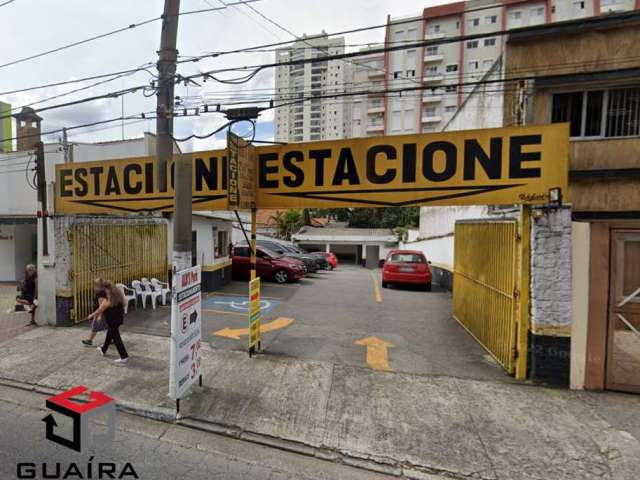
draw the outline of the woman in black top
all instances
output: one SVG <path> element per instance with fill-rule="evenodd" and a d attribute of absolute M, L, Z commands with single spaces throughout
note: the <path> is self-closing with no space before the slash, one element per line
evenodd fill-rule
<path fill-rule="evenodd" d="M 107 332 L 104 343 L 101 347 L 98 347 L 99 354 L 103 356 L 105 355 L 111 342 L 115 344 L 120 356 L 115 362 L 119 364 L 126 364 L 128 360 L 128 355 L 120 334 L 119 329 L 123 322 L 124 316 L 124 306 L 126 301 L 123 294 L 115 284 L 107 280 L 104 284 L 104 288 L 107 296 L 107 300 L 102 302 L 97 311 L 102 313 L 107 326 Z"/>
<path fill-rule="evenodd" d="M 37 304 L 37 271 L 35 265 L 30 264 L 25 267 L 25 277 L 21 287 L 21 293 L 16 298 L 17 303 L 27 307 L 28 312 L 32 313 Z M 32 314 L 31 324 L 35 324 L 34 316 Z"/>
<path fill-rule="evenodd" d="M 107 330 L 107 325 L 103 313 L 100 309 L 101 304 L 107 300 L 107 296 L 104 285 L 106 283 L 100 278 L 96 278 L 94 281 L 94 291 L 96 298 L 95 302 L 96 306 L 96 310 L 87 317 L 91 320 L 91 332 L 88 339 L 83 339 L 82 342 L 84 345 L 89 347 L 93 345 L 93 342 L 98 332 Z"/>

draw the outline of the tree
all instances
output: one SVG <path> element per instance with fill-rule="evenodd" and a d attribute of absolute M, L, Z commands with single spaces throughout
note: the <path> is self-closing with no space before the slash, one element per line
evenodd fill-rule
<path fill-rule="evenodd" d="M 303 216 L 301 210 L 295 209 L 284 211 L 278 211 L 273 218 L 276 222 L 277 226 L 277 236 L 282 239 L 289 240 L 291 239 L 291 235 L 299 230 L 303 225 Z"/>

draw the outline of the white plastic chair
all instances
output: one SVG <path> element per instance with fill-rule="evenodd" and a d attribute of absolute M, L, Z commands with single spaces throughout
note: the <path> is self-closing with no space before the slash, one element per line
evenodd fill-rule
<path fill-rule="evenodd" d="M 155 290 L 161 292 L 162 305 L 166 305 L 167 295 L 171 293 L 171 290 L 168 283 L 162 282 L 155 278 L 151 278 L 151 283 Z"/>
<path fill-rule="evenodd" d="M 151 297 L 150 293 L 146 291 L 146 290 L 140 280 L 133 280 L 132 283 L 133 290 L 135 291 L 136 297 L 140 297 L 143 308 L 146 308 L 146 301 L 148 297 Z M 153 299 L 152 302 L 153 304 Z"/>
<path fill-rule="evenodd" d="M 149 280 L 144 277 L 141 282 L 145 292 L 148 294 L 151 299 L 153 309 L 156 309 L 157 298 L 162 295 L 162 291 L 157 291 Z"/>
<path fill-rule="evenodd" d="M 135 290 L 121 283 L 115 284 L 120 290 L 124 296 L 126 301 L 124 309 L 126 314 L 128 313 L 128 309 L 130 301 L 134 301 L 134 306 L 135 304 L 137 308 L 137 296 Z M 133 294 L 128 294 L 129 291 Z"/>

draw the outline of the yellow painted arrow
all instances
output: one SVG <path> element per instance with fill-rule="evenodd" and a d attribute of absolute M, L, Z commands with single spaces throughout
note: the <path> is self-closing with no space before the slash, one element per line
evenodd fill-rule
<path fill-rule="evenodd" d="M 394 371 L 390 368 L 388 358 L 388 347 L 393 347 L 393 345 L 381 339 L 374 336 L 370 336 L 356 341 L 355 344 L 359 345 L 363 345 L 367 347 L 367 355 L 366 359 L 367 363 L 372 369 L 380 371 Z"/>
<path fill-rule="evenodd" d="M 261 324 L 260 328 L 261 334 L 275 330 L 284 328 L 293 323 L 294 319 L 283 317 L 279 317 L 268 323 Z M 249 335 L 249 328 L 243 328 L 233 329 L 228 327 L 214 332 L 214 335 L 239 340 L 243 336 Z"/>

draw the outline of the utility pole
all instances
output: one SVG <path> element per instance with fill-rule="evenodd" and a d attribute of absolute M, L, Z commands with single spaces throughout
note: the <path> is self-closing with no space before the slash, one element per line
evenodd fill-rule
<path fill-rule="evenodd" d="M 159 192 L 167 192 L 167 166 L 173 155 L 173 118 L 174 90 L 177 54 L 176 46 L 180 4 L 180 0 L 165 0 L 159 55 L 157 66 L 158 71 L 157 118 L 156 131 L 157 135 L 156 170 L 157 187 Z M 172 263 L 174 272 L 191 267 L 192 231 L 192 165 L 190 155 L 181 154 L 176 156 L 174 163 L 174 202 L 173 225 L 173 242 Z"/>
<path fill-rule="evenodd" d="M 64 163 L 73 163 L 73 146 L 68 142 L 68 138 L 67 129 L 63 127 L 62 131 L 63 135 L 62 139 L 64 159 Z"/>
<path fill-rule="evenodd" d="M 167 192 L 167 164 L 173 152 L 173 144 L 172 139 L 173 127 L 174 84 L 176 69 L 177 51 L 176 46 L 180 4 L 180 0 L 165 0 L 160 44 L 159 57 L 157 64 L 158 73 L 157 116 L 156 126 L 157 142 L 156 182 L 160 192 Z"/>
<path fill-rule="evenodd" d="M 48 246 L 47 203 L 46 180 L 45 170 L 44 147 L 43 143 L 41 141 L 36 144 L 36 159 L 37 197 L 39 210 L 37 216 L 42 222 L 42 253 L 43 257 L 47 257 L 49 255 Z"/>

